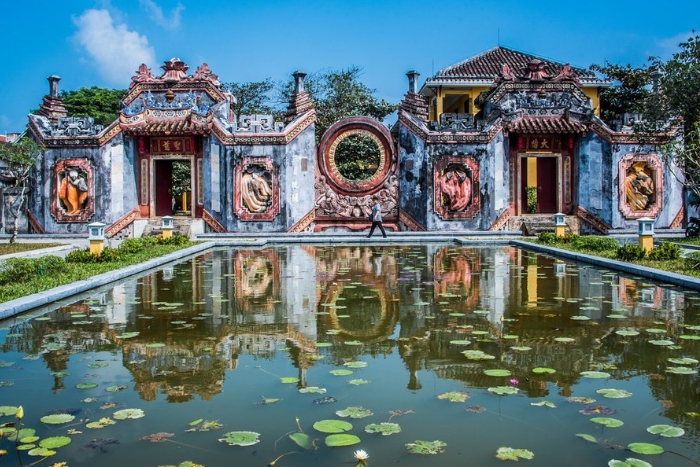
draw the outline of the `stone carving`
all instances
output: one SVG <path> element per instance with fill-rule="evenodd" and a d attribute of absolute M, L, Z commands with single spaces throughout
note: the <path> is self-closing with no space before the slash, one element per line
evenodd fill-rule
<path fill-rule="evenodd" d="M 645 210 L 655 202 L 655 194 L 653 176 L 652 172 L 645 162 L 641 161 L 633 164 L 628 171 L 625 181 L 625 189 L 626 199 L 628 204 L 632 210 Z"/>
<path fill-rule="evenodd" d="M 257 133 L 264 132 L 281 132 L 284 128 L 284 124 L 281 122 L 274 122 L 273 115 L 260 115 L 256 114 L 254 115 L 241 115 L 237 126 L 236 131 Z"/>
<path fill-rule="evenodd" d="M 279 213 L 279 203 L 278 170 L 270 157 L 253 157 L 244 159 L 242 163 L 236 167 L 236 186 L 234 204 L 235 213 L 242 221 L 271 220 Z"/>
<path fill-rule="evenodd" d="M 633 219 L 643 217 L 650 217 L 655 218 L 661 210 L 663 179 L 662 180 L 663 167 L 659 157 L 655 155 L 636 155 L 628 154 L 621 159 L 619 165 L 619 200 L 620 210 L 626 219 Z"/>
<path fill-rule="evenodd" d="M 473 218 L 479 209 L 478 189 L 479 185 L 478 176 L 479 172 L 478 165 L 472 157 L 457 157 L 445 156 L 436 164 L 434 177 L 435 197 L 435 211 L 443 220 Z"/>
<path fill-rule="evenodd" d="M 73 137 L 88 136 L 93 136 L 98 134 L 105 128 L 101 125 L 95 125 L 93 118 L 87 117 L 63 117 L 58 119 L 57 126 L 51 128 L 51 136 Z"/>
<path fill-rule="evenodd" d="M 52 214 L 58 222 L 86 222 L 94 213 L 94 194 L 93 171 L 88 160 L 84 159 L 59 160 L 54 168 L 54 195 L 51 207 Z"/>
<path fill-rule="evenodd" d="M 472 131 L 476 129 L 473 115 L 468 113 L 443 113 L 440 117 L 440 124 L 438 130 L 443 131 Z"/>
<path fill-rule="evenodd" d="M 122 110 L 123 115 L 132 116 L 142 112 L 146 109 L 189 109 L 193 112 L 200 115 L 207 115 L 212 107 L 216 102 L 204 92 L 195 92 L 191 90 L 186 93 L 178 93 L 173 96 L 169 96 L 166 92 L 161 92 L 153 93 L 149 90 Z"/>

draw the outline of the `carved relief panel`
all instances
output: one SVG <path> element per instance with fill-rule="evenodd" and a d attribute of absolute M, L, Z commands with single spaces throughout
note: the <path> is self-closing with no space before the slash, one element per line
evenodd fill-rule
<path fill-rule="evenodd" d="M 51 212 L 57 222 L 88 222 L 95 212 L 95 199 L 93 173 L 93 169 L 88 159 L 66 159 L 57 162 L 53 170 L 53 183 Z"/>
<path fill-rule="evenodd" d="M 619 165 L 619 208 L 625 219 L 637 219 L 643 217 L 650 217 L 655 218 L 659 213 L 662 207 L 663 197 L 663 164 L 657 155 L 638 155 L 628 154 L 621 159 Z"/>
<path fill-rule="evenodd" d="M 267 157 L 255 157 L 253 158 L 245 158 L 236 168 L 235 181 L 234 212 L 242 221 L 270 221 L 279 213 L 279 185 L 278 170 L 271 158 Z"/>
<path fill-rule="evenodd" d="M 435 164 L 434 175 L 434 210 L 443 220 L 464 219 L 473 219 L 479 211 L 480 206 L 479 193 L 479 167 L 477 161 L 471 157 L 444 156 Z"/>

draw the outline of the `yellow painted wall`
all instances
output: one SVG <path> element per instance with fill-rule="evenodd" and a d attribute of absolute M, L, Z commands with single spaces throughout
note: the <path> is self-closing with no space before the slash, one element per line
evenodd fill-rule
<path fill-rule="evenodd" d="M 600 107 L 599 88 L 584 88 L 583 91 L 591 100 L 591 105 L 594 110 L 594 114 L 598 117 L 600 117 Z"/>
<path fill-rule="evenodd" d="M 527 157 L 527 187 L 537 187 L 537 157 Z"/>

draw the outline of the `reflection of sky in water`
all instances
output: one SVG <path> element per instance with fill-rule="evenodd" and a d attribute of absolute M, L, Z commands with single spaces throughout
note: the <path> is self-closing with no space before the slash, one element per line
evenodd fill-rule
<path fill-rule="evenodd" d="M 370 409 L 374 416 L 350 420 L 373 465 L 424 465 L 426 458 L 406 455 L 404 444 L 420 439 L 446 441 L 446 451 L 433 460 L 441 465 L 501 465 L 494 456 L 498 446 L 531 449 L 536 458 L 527 465 L 606 465 L 609 460 L 640 456 L 618 448 L 633 442 L 652 442 L 681 455 L 665 454 L 661 466 L 681 466 L 697 459 L 700 404 L 698 375 L 667 374 L 668 358 L 700 356 L 698 341 L 680 337 L 699 335 L 700 296 L 579 264 L 565 262 L 508 247 L 471 248 L 417 245 L 376 247 L 293 246 L 258 250 L 219 250 L 93 293 L 74 303 L 62 303 L 2 323 L 0 377 L 2 404 L 25 406 L 24 425 L 36 429 L 38 437 L 65 435 L 69 427 L 82 431 L 51 460 L 76 465 L 120 466 L 138 457 L 137 465 L 176 465 L 186 460 L 212 465 L 265 465 L 283 452 L 300 451 L 281 460 L 280 466 L 341 465 L 352 461 L 352 448 L 328 448 L 312 426 L 317 420 L 338 418 L 334 412 L 354 405 Z M 616 411 L 612 416 L 625 422 L 621 428 L 602 428 L 578 412 L 587 405 L 566 401 L 571 396 L 589 398 Z M 137 420 L 123 420 L 98 431 L 85 427 L 86 422 L 108 417 L 121 408 L 142 408 L 147 416 Z M 250 447 L 230 447 L 216 441 L 224 432 L 241 430 L 261 432 L 261 443 Z M 284 435 L 297 429 L 296 417 L 304 432 L 319 439 L 317 453 L 304 452 Z M 363 433 L 365 425 L 388 421 L 394 411 L 391 421 L 401 424 L 402 432 L 388 437 Z M 44 425 L 39 418 L 54 411 L 78 412 L 71 427 Z M 666 423 L 684 428 L 683 438 L 661 438 L 646 432 L 647 426 Z M 207 433 L 188 433 L 189 422 L 199 419 L 219 420 L 225 427 Z M 625 389 L 633 396 L 610 400 L 595 392 L 602 388 Z M 346 377 L 329 374 L 355 360 L 368 363 Z M 148 443 L 138 438 L 162 431 L 175 434 L 168 442 Z M 452 403 L 436 397 L 447 392 L 468 392 L 465 403 Z M 486 389 L 516 384 L 519 395 L 496 396 Z M 97 438 L 119 440 L 103 446 L 108 454 L 82 446 Z M 610 379 L 585 379 L 580 372 L 593 370 L 610 373 Z M 487 360 L 469 360 L 462 351 L 481 350 Z M 302 386 L 325 388 L 324 394 L 299 394 Z M 486 369 L 508 369 L 508 377 L 486 376 Z M 580 432 L 599 439 L 597 446 L 574 436 Z M 531 372 L 536 367 L 552 368 L 556 373 L 540 375 Z M 77 383 L 97 382 L 95 389 L 77 390 Z M 547 399 L 557 408 L 531 406 Z M 312 401 L 328 396 L 337 402 L 321 404 Z M 281 377 L 298 378 L 298 383 L 282 384 Z M 638 330 L 638 336 L 623 336 L 616 332 Z M 671 341 L 671 345 L 653 345 L 648 341 Z M 0 448 L 15 450 L 6 439 Z M 34 460 L 22 452 L 25 465 Z M 14 421 L 7 415 L 0 423 Z"/>

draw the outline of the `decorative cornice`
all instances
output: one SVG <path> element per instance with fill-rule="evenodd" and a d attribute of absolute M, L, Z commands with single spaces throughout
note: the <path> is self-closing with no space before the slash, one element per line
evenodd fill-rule
<path fill-rule="evenodd" d="M 492 225 L 487 229 L 490 231 L 497 231 L 502 230 L 507 223 L 509 219 L 515 215 L 515 204 L 511 203 L 498 217 Z"/>
<path fill-rule="evenodd" d="M 589 98 L 581 89 L 578 85 L 573 82 L 566 81 L 558 82 L 517 82 L 505 81 L 499 85 L 488 95 L 487 100 L 496 105 L 501 101 L 505 94 L 536 90 L 543 92 L 568 92 L 574 95 L 583 102 L 588 102 Z"/>
<path fill-rule="evenodd" d="M 420 138 L 429 143 L 435 144 L 439 143 L 446 144 L 462 144 L 466 143 L 477 144 L 487 144 L 502 130 L 501 119 L 498 120 L 488 127 L 487 131 L 477 132 L 455 132 L 449 131 L 439 132 L 429 130 L 425 124 L 407 111 L 403 110 L 399 110 L 399 115 L 398 120 L 410 131 Z"/>
<path fill-rule="evenodd" d="M 215 120 L 212 129 L 212 133 L 225 145 L 287 145 L 293 140 L 302 132 L 316 121 L 316 113 L 313 108 L 285 127 L 284 131 L 277 133 L 270 132 L 262 133 L 231 133 L 221 126 L 217 120 Z"/>
<path fill-rule="evenodd" d="M 577 206 L 576 212 L 576 216 L 580 219 L 588 224 L 595 229 L 601 233 L 606 234 L 613 228 L 601 218 L 591 213 L 581 206 Z"/>
<path fill-rule="evenodd" d="M 398 218 L 400 222 L 401 222 L 411 231 L 427 231 L 427 228 L 419 222 L 404 210 L 399 207 L 399 214 Z"/>
<path fill-rule="evenodd" d="M 148 135 L 177 135 L 186 134 L 207 135 L 211 133 L 213 122 L 213 115 L 211 112 L 206 115 L 201 115 L 189 109 L 158 109 L 146 108 L 140 113 L 133 115 L 128 115 L 120 114 L 119 119 L 119 125 L 126 134 L 135 136 Z"/>
<path fill-rule="evenodd" d="M 608 142 L 616 144 L 665 144 L 677 135 L 681 125 L 676 123 L 668 132 L 663 133 L 642 135 L 637 133 L 630 133 L 616 132 L 609 127 L 601 120 L 594 118 L 589 125 L 589 129 Z"/>
<path fill-rule="evenodd" d="M 202 219 L 214 232 L 219 233 L 227 233 L 226 228 L 213 217 L 211 213 L 209 213 L 206 209 L 202 209 Z"/>
<path fill-rule="evenodd" d="M 37 141 L 47 148 L 78 147 L 99 147 L 103 146 L 122 132 L 119 121 L 114 122 L 97 135 L 80 137 L 66 136 L 55 137 L 45 136 L 33 118 L 29 118 L 29 129 Z"/>
<path fill-rule="evenodd" d="M 315 218 L 315 213 L 316 209 L 313 208 L 287 231 L 293 233 L 297 233 L 301 232 L 306 231 L 309 226 L 314 222 Z"/>
<path fill-rule="evenodd" d="M 116 235 L 133 223 L 134 220 L 140 217 L 140 211 L 138 208 L 134 208 L 118 220 L 105 229 L 104 233 L 107 238 L 110 238 Z"/>

